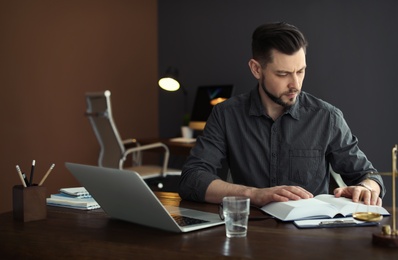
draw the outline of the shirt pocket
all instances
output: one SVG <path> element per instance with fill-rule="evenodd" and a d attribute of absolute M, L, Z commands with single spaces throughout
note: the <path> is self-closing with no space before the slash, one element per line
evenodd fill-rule
<path fill-rule="evenodd" d="M 322 156 L 321 150 L 317 149 L 300 149 L 296 150 L 289 150 L 289 180 L 293 183 L 291 184 L 296 184 L 304 187 L 308 186 L 311 182 L 315 182 L 320 181 L 315 178 L 319 178 L 319 171 L 318 171 L 321 160 L 321 154 Z"/>

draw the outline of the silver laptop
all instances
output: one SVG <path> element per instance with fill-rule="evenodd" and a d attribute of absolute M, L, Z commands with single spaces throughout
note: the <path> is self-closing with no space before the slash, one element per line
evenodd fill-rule
<path fill-rule="evenodd" d="M 71 163 L 66 162 L 66 167 L 80 183 L 91 195 L 108 215 L 113 218 L 151 227 L 174 232 L 188 232 L 222 224 L 224 223 L 217 214 L 172 206 L 164 206 L 137 172 L 100 167 Z"/>

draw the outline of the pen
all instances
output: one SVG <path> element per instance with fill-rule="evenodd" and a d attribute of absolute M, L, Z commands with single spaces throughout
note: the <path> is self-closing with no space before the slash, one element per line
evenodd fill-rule
<path fill-rule="evenodd" d="M 32 163 L 31 172 L 30 177 L 29 186 L 32 186 L 33 184 L 33 179 L 35 164 L 35 160 L 33 160 Z"/>
<path fill-rule="evenodd" d="M 16 169 L 19 176 L 24 187 L 28 187 L 27 186 L 24 179 L 21 171 L 19 166 L 17 165 L 16 164 Z"/>
<path fill-rule="evenodd" d="M 25 173 L 23 172 L 22 171 L 22 176 L 26 185 L 29 186 L 29 182 L 27 178 Z"/>
<path fill-rule="evenodd" d="M 52 170 L 55 166 L 54 162 L 50 167 L 45 175 L 40 182 L 39 185 L 40 186 L 42 185 Z"/>
<path fill-rule="evenodd" d="M 353 220 L 333 220 L 329 221 L 323 221 L 318 224 L 321 225 L 340 225 L 338 226 L 343 225 L 350 225 L 354 224 L 355 226 L 356 222 Z"/>

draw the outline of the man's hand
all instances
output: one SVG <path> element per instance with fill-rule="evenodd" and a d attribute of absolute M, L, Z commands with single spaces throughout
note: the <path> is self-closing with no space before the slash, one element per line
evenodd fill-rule
<path fill-rule="evenodd" d="M 298 186 L 277 186 L 269 188 L 253 188 L 251 191 L 251 203 L 258 206 L 263 206 L 271 202 L 283 202 L 291 200 L 297 200 L 304 199 L 313 198 L 313 194 Z"/>
<path fill-rule="evenodd" d="M 367 205 L 376 205 L 381 206 L 382 204 L 382 199 L 379 197 L 380 193 L 380 186 L 375 181 L 368 179 L 360 183 L 366 184 L 364 186 L 351 186 L 340 188 L 335 188 L 334 193 L 335 197 L 342 197 L 351 198 L 353 202 L 357 202 L 362 201 Z M 369 187 L 370 189 L 366 188 Z"/>
<path fill-rule="evenodd" d="M 211 182 L 206 192 L 205 201 L 212 203 L 220 203 L 225 196 L 242 196 L 249 197 L 251 204 L 258 206 L 263 206 L 271 202 L 282 202 L 290 200 L 295 200 L 312 198 L 313 194 L 298 186 L 277 186 L 269 188 L 257 188 L 241 185 L 229 183 L 221 180 L 215 180 Z"/>

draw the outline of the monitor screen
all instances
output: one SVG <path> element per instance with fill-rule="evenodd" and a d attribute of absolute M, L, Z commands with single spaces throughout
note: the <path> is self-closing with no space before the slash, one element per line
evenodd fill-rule
<path fill-rule="evenodd" d="M 218 103 L 222 102 L 222 101 L 231 97 L 233 88 L 233 85 L 211 85 L 207 86 L 199 86 L 197 90 L 193 107 L 190 120 L 189 127 L 195 130 L 203 130 L 207 120 L 214 106 Z"/>

